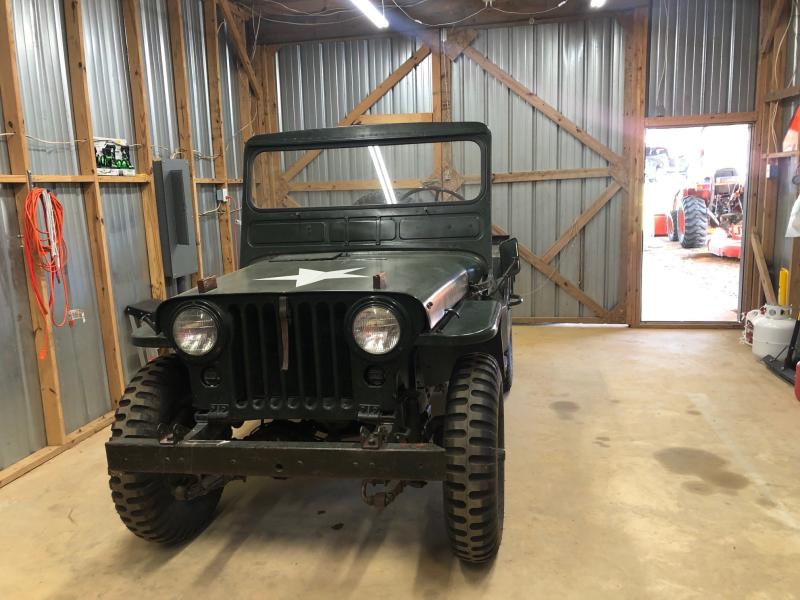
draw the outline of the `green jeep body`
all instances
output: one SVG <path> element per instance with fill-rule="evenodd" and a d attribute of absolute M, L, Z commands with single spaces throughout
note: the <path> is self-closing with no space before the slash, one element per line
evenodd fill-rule
<path fill-rule="evenodd" d="M 362 495 L 371 504 L 388 504 L 405 485 L 444 480 L 448 525 L 455 552 L 464 560 L 479 561 L 494 557 L 502 529 L 502 409 L 502 390 L 511 388 L 511 305 L 519 301 L 513 294 L 513 280 L 520 267 L 515 240 L 493 240 L 491 225 L 490 132 L 479 123 L 366 125 L 362 126 L 259 135 L 246 142 L 239 270 L 216 278 L 215 286 L 203 293 L 196 288 L 162 302 L 152 317 L 157 343 L 175 353 L 160 359 L 165 395 L 147 435 L 123 425 L 131 419 L 136 389 L 117 413 L 122 424 L 106 446 L 114 491 L 114 477 L 159 478 L 176 503 L 196 503 L 198 515 L 228 480 L 252 475 L 339 477 L 363 479 Z M 480 150 L 481 174 L 474 200 L 259 209 L 253 196 L 253 165 L 260 153 L 405 144 L 444 144 L 458 141 L 474 143 Z M 400 342 L 387 354 L 369 354 L 353 340 L 353 319 L 367 305 L 388 308 L 400 322 Z M 451 531 L 472 518 L 473 508 L 489 506 L 484 500 L 459 499 L 472 483 L 456 473 L 462 455 L 469 455 L 464 473 L 492 472 L 493 499 L 492 543 L 471 542 L 471 534 Z M 218 334 L 214 349 L 199 358 L 185 354 L 175 342 L 173 327 L 177 316 L 188 307 L 201 307 L 213 315 Z M 470 427 L 450 425 L 494 411 L 482 425 L 495 429 L 488 453 L 474 445 L 480 460 L 472 460 Z M 176 541 L 173 534 L 149 535 L 125 522 L 137 534 L 159 541 Z M 470 397 L 496 396 L 492 405 L 473 407 Z M 231 436 L 232 429 L 257 423 L 248 436 Z M 459 194 L 436 191 L 436 198 L 464 200 Z M 442 181 L 424 185 L 427 191 L 445 187 Z M 386 487 L 376 495 L 368 486 Z"/>

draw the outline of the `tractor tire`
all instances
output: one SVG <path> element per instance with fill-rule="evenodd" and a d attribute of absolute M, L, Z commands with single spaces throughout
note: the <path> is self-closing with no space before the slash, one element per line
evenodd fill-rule
<path fill-rule="evenodd" d="M 679 240 L 682 246 L 687 249 L 704 247 L 706 244 L 708 221 L 708 215 L 705 202 L 702 198 L 695 196 L 688 196 L 682 199 L 680 207 L 678 209 L 678 232 Z"/>
<path fill-rule="evenodd" d="M 678 232 L 678 210 L 672 210 L 667 216 L 667 237 L 669 241 L 674 242 L 679 241 Z"/>
<path fill-rule="evenodd" d="M 205 528 L 212 518 L 223 491 L 219 487 L 204 495 L 187 500 L 179 500 L 174 493 L 176 487 L 197 479 L 193 476 L 109 471 L 111 495 L 120 518 L 129 530 L 143 539 L 164 544 L 177 544 L 192 537 Z M 180 423 L 188 428 L 194 425 L 191 402 L 187 395 L 189 385 L 185 368 L 175 356 L 159 357 L 139 370 L 126 389 L 119 403 L 112 426 L 112 437 L 157 439 L 159 423 L 171 424 Z"/>
<path fill-rule="evenodd" d="M 485 354 L 470 354 L 461 358 L 454 369 L 449 386 L 443 436 L 447 463 L 445 480 L 443 484 L 443 503 L 447 531 L 453 553 L 466 563 L 486 563 L 494 558 L 501 544 L 504 516 L 504 464 L 505 460 L 502 383 L 501 368 L 493 356 Z"/>

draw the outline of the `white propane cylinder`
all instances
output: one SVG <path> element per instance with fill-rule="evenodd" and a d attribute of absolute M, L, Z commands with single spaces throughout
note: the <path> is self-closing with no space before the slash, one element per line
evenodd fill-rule
<path fill-rule="evenodd" d="M 794 320 L 791 316 L 790 308 L 774 305 L 767 305 L 763 318 L 756 319 L 753 326 L 753 335 L 752 352 L 756 358 L 761 359 L 768 355 L 783 358 L 790 342 L 794 326 Z"/>
<path fill-rule="evenodd" d="M 744 340 L 748 345 L 752 346 L 753 342 L 753 331 L 755 323 L 765 317 L 762 311 L 766 308 L 764 306 L 760 309 L 753 309 L 746 314 L 744 332 Z"/>

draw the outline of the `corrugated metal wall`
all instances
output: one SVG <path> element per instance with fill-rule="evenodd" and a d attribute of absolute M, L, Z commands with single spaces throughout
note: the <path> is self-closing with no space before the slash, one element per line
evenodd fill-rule
<path fill-rule="evenodd" d="M 125 36 L 121 8 L 119 0 L 82 0 L 85 56 L 90 104 L 94 137 L 123 138 L 131 144 L 135 143 L 132 121 L 132 111 Z"/>
<path fill-rule="evenodd" d="M 755 0 L 652 0 L 648 106 L 648 116 L 677 116 L 754 111 L 759 24 L 759 3 Z"/>
<path fill-rule="evenodd" d="M 336 126 L 338 121 L 416 51 L 419 45 L 409 38 L 380 38 L 382 39 L 311 42 L 281 48 L 278 54 L 280 124 L 283 131 Z M 430 56 L 370 109 L 369 114 L 432 112 L 432 100 Z M 364 149 L 341 150 L 321 154 L 294 179 L 298 182 L 357 179 L 370 179 L 374 177 L 371 160 L 364 158 Z M 432 148 L 428 145 L 415 151 L 410 148 L 384 149 L 384 157 L 391 177 L 402 177 L 402 171 L 413 177 L 425 178 L 432 169 Z M 296 193 L 292 195 L 300 204 L 314 206 L 350 204 L 365 192 L 330 192 Z M 283 169 L 303 153 L 285 153 Z"/>
<path fill-rule="evenodd" d="M 0 470 L 46 445 L 37 371 L 37 355 L 32 330 L 25 278 L 25 272 L 18 234 L 19 230 L 13 190 L 8 186 L 0 186 L 0 363 L 2 367 L 2 382 L 3 390 L 0 398 Z"/>
<path fill-rule="evenodd" d="M 774 257 L 775 272 L 784 267 L 791 269 L 791 256 L 792 240 L 785 237 L 786 229 L 794 202 L 800 193 L 800 188 L 791 181 L 798 169 L 798 158 L 779 160 L 780 176 L 776 222 Z M 786 61 L 785 82 L 790 86 L 800 83 L 800 10 L 795 8 L 786 37 Z M 778 134 L 779 144 L 782 137 L 787 130 L 791 119 L 800 105 L 800 98 L 784 104 L 784 116 L 783 123 L 779 124 Z M 798 264 L 793 266 L 798 269 Z"/>
<path fill-rule="evenodd" d="M 580 22 L 496 28 L 481 31 L 473 46 L 618 153 L 622 147 L 624 60 L 624 33 L 611 18 Z M 278 54 L 281 130 L 332 126 L 417 49 L 414 43 L 406 38 L 302 43 L 281 48 Z M 453 120 L 475 120 L 488 123 L 493 135 L 493 171 L 498 172 L 529 170 L 604 167 L 608 163 L 536 111 L 463 55 L 453 64 Z M 594 180 L 493 185 L 493 209 L 495 221 L 537 252 L 546 250 L 607 186 L 611 180 Z M 555 267 L 609 309 L 618 301 L 618 285 L 622 194 L 618 194 L 554 261 Z M 524 266 L 517 290 L 527 296 L 525 303 L 514 315 L 568 318 L 592 314 L 545 277 Z M 430 58 L 426 60 L 369 111 L 376 114 L 432 111 Z M 353 162 L 335 160 L 338 153 L 323 153 L 296 180 L 360 179 L 368 176 Z M 303 194 L 292 194 L 300 203 L 340 204 L 346 193 L 336 192 L 305 198 Z M 412 172 L 430 172 L 433 157 L 416 154 L 398 159 L 405 169 L 413 162 L 418 163 Z"/>
<path fill-rule="evenodd" d="M 179 144 L 173 76 L 172 70 L 166 0 L 141 0 L 142 41 L 147 83 L 149 116 L 154 158 L 169 158 L 177 153 Z"/>
<path fill-rule="evenodd" d="M 217 192 L 215 186 L 207 185 L 198 186 L 198 205 L 200 216 L 200 229 L 202 244 L 203 270 L 205 276 L 218 275 L 223 275 L 219 231 L 218 215 L 216 211 L 217 203 Z"/>
<path fill-rule="evenodd" d="M 150 298 L 150 284 L 141 196 L 137 185 L 106 184 L 101 186 L 101 191 L 108 244 L 108 251 L 121 351 L 125 378 L 129 379 L 140 367 L 138 352 L 130 341 L 131 328 L 128 316 L 124 315 L 124 309 L 128 305 Z"/>
<path fill-rule="evenodd" d="M 7 136 L 3 135 L 5 132 L 4 125 L 0 125 L 0 173 L 8 173 L 10 169 L 8 158 L 7 143 Z M 4 124 L 5 122 L 3 115 L 2 103 L 0 103 L 0 124 Z"/>
<path fill-rule="evenodd" d="M 136 143 L 132 121 L 132 111 L 125 36 L 120 0 L 83 0 L 84 39 L 90 106 L 95 137 L 125 138 L 130 145 Z M 124 374 L 129 378 L 140 366 L 137 352 L 130 342 L 129 318 L 123 313 L 126 305 L 150 298 L 150 282 L 145 243 L 145 235 L 140 192 L 137 185 L 101 185 L 101 193 L 107 231 L 108 249 Z"/>
<path fill-rule="evenodd" d="M 237 64 L 234 51 L 227 35 L 227 23 L 223 22 L 219 32 L 220 74 L 221 82 L 224 142 L 227 176 L 231 178 L 242 178 L 242 137 L 238 87 Z"/>
<path fill-rule="evenodd" d="M 61 0 L 14 1 L 14 23 L 22 100 L 29 141 L 32 168 L 35 173 L 52 174 L 71 174 L 77 172 L 77 165 L 67 73 Z M 71 307 L 85 311 L 86 321 L 55 330 L 55 340 L 65 424 L 68 432 L 107 412 L 110 408 L 99 321 L 82 195 L 79 186 L 57 186 L 53 189 L 64 207 L 66 240 L 69 253 L 67 268 Z M 105 34 L 100 31 L 105 26 L 97 22 L 85 35 L 94 43 Z M 87 16 L 90 21 L 98 12 Z M 94 69 L 101 68 L 93 62 Z"/>
<path fill-rule="evenodd" d="M 336 126 L 339 120 L 417 50 L 418 44 L 412 39 L 391 37 L 378 39 L 311 42 L 283 47 L 279 50 L 277 62 L 280 84 L 280 124 L 283 131 Z M 431 112 L 432 106 L 430 56 L 380 100 L 369 112 L 373 114 L 385 114 L 409 112 Z"/>
<path fill-rule="evenodd" d="M 230 203 L 230 215 L 231 235 L 234 254 L 234 268 L 238 269 L 240 264 L 239 260 L 240 254 L 241 232 L 241 211 L 243 186 L 239 185 L 233 185 L 229 187 Z"/>
<path fill-rule="evenodd" d="M 13 14 L 22 101 L 34 174 L 76 174 L 78 170 L 67 70 L 62 0 L 13 0 Z M 0 469 L 45 445 L 36 361 L 12 187 L 0 185 L 0 271 L 3 299 L 0 310 L 0 362 L 3 366 L 5 391 L 0 397 Z M 105 413 L 111 408 L 83 201 L 80 185 L 58 185 L 53 187 L 64 208 L 69 259 L 66 267 L 72 308 L 84 310 L 86 321 L 56 330 L 54 334 L 66 431 L 70 432 Z M 119 0 L 82 0 L 90 108 L 95 136 L 134 140 L 124 27 Z M 150 288 L 140 190 L 136 184 L 103 184 L 101 190 L 125 377 L 130 377 L 139 366 L 138 355 L 130 343 L 128 318 L 122 313 L 125 305 L 150 297 Z M 170 53 L 166 0 L 141 0 L 141 20 L 153 143 L 156 156 L 171 156 L 178 152 L 177 124 Z M 212 177 L 213 173 L 202 0 L 184 0 L 193 132 L 199 176 Z M 230 177 L 241 177 L 237 67 L 223 27 L 220 31 L 224 118 Z M 218 223 L 214 212 L 202 219 L 202 235 L 207 273 L 222 273 Z M 214 185 L 200 189 L 201 211 L 210 211 L 217 205 Z M 0 136 L 0 174 L 9 170 L 5 137 Z M 241 185 L 231 191 L 238 206 Z"/>
<path fill-rule="evenodd" d="M 196 172 L 198 177 L 214 177 L 213 152 L 211 140 L 211 132 L 207 68 L 204 34 L 203 9 L 203 0 L 183 0 L 185 48 L 189 88 L 189 105 L 192 127 L 192 141 L 195 153 Z"/>
<path fill-rule="evenodd" d="M 66 431 L 70 432 L 109 411 L 111 406 L 108 388 L 99 318 L 83 200 L 80 187 L 75 184 L 52 187 L 63 205 L 64 213 L 64 228 L 69 255 L 66 269 L 69 286 L 70 307 L 85 311 L 85 322 L 77 321 L 74 326 L 55 329 L 54 335 Z M 61 306 L 60 287 L 55 306 Z"/>
<path fill-rule="evenodd" d="M 622 151 L 624 57 L 624 33 L 612 18 L 588 21 L 482 30 L 472 46 L 613 150 Z M 486 123 L 493 133 L 492 168 L 494 172 L 603 167 L 608 163 L 528 105 L 473 62 L 462 56 L 453 65 L 453 120 L 478 120 Z M 543 253 L 611 182 L 605 178 L 556 182 L 518 183 L 493 186 L 493 220 L 537 253 Z M 620 269 L 620 237 L 622 194 L 618 194 L 554 260 L 554 267 L 608 309 L 618 301 L 618 276 Z M 537 271 L 524 264 L 516 290 L 526 296 L 526 302 L 515 310 L 515 316 L 552 317 L 562 318 L 592 316 L 591 312 Z"/>
<path fill-rule="evenodd" d="M 33 174 L 77 174 L 77 160 L 74 142 L 75 138 L 68 81 L 63 20 L 63 0 L 13 0 L 14 29 L 23 109 Z"/>

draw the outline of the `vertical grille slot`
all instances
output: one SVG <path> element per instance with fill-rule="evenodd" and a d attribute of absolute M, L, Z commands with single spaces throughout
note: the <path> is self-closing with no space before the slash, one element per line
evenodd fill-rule
<path fill-rule="evenodd" d="M 242 322 L 243 326 L 243 337 L 246 356 L 245 365 L 245 374 L 247 397 L 252 398 L 263 398 L 265 394 L 264 384 L 263 355 L 261 341 L 264 337 L 259 336 L 260 326 L 259 312 L 256 306 L 252 304 L 247 304 L 244 311 L 245 317 Z"/>

